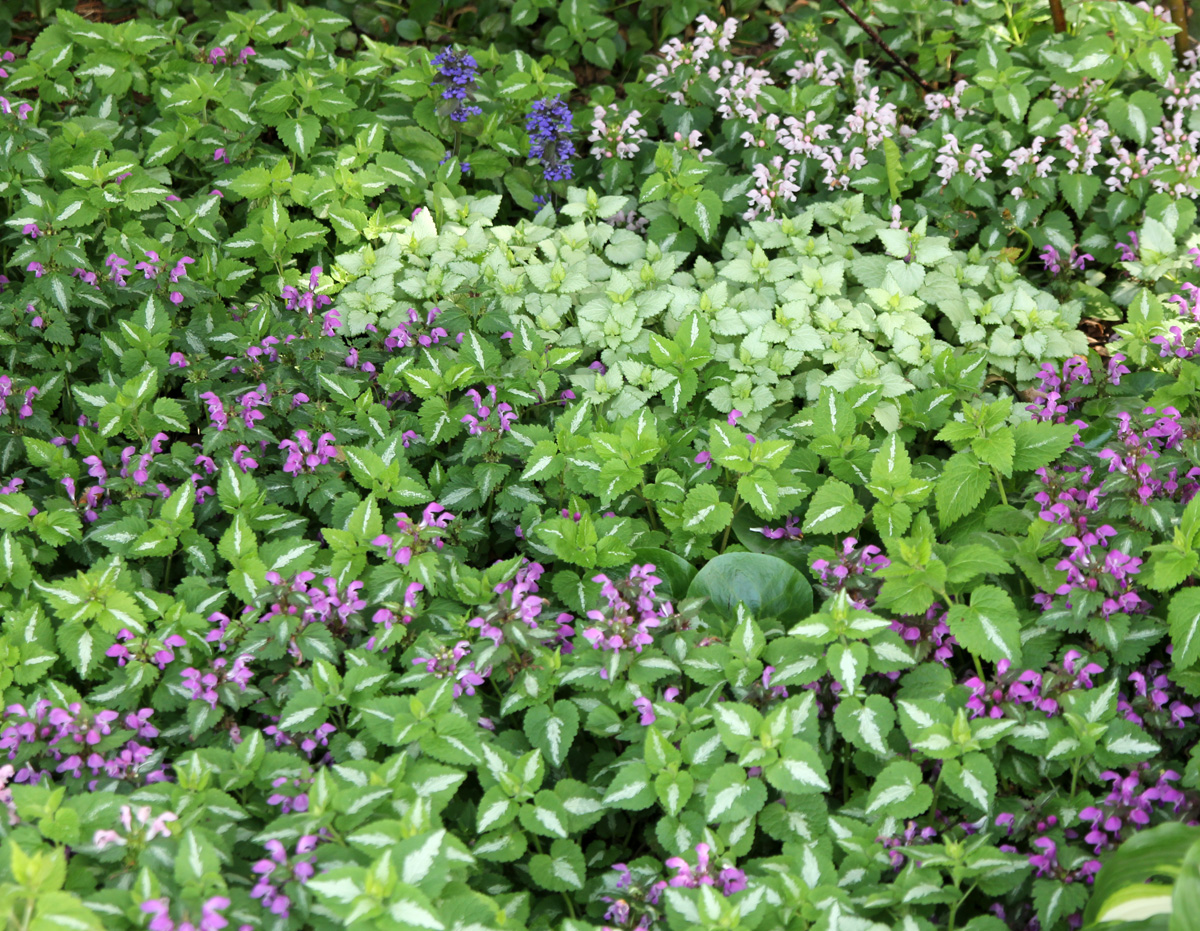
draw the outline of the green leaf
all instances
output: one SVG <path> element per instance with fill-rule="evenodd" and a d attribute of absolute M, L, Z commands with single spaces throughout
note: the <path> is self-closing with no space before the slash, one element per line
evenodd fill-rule
<path fill-rule="evenodd" d="M 892 755 L 886 741 L 896 722 L 896 715 L 892 703 L 882 695 L 870 695 L 862 700 L 853 696 L 842 697 L 834 715 L 835 726 L 844 737 L 859 748 L 881 756 Z"/>
<path fill-rule="evenodd" d="M 774 618 L 791 624 L 811 614 L 813 602 L 811 586 L 793 565 L 775 556 L 751 553 L 726 553 L 713 558 L 696 574 L 687 591 L 687 598 L 703 597 L 710 599 L 714 608 L 730 620 L 738 617 L 737 606 L 742 603 L 759 622 Z"/>
<path fill-rule="evenodd" d="M 807 534 L 818 534 L 823 533 L 838 534 L 847 532 L 860 526 L 865 517 L 865 509 L 855 500 L 854 491 L 849 485 L 835 479 L 830 478 L 815 492 L 807 510 L 803 530 Z"/>
<path fill-rule="evenodd" d="M 827 652 L 826 661 L 829 674 L 842 685 L 845 694 L 852 695 L 858 691 L 859 685 L 869 666 L 869 649 L 865 643 L 855 642 L 847 644 L 839 642 L 830 645 Z"/>
<path fill-rule="evenodd" d="M 1168 621 L 1173 648 L 1172 664 L 1175 669 L 1182 671 L 1193 665 L 1200 656 L 1200 588 L 1193 587 L 1181 590 L 1173 596 L 1168 611 Z"/>
<path fill-rule="evenodd" d="M 780 750 L 780 759 L 764 768 L 765 779 L 773 786 L 781 791 L 793 794 L 818 794 L 831 791 L 824 766 L 815 748 L 809 742 L 793 737 L 786 740 Z"/>
<path fill-rule="evenodd" d="M 680 198 L 678 205 L 681 217 L 685 223 L 698 233 L 705 242 L 711 241 L 715 233 L 722 213 L 723 203 L 719 195 L 712 191 L 705 189 L 696 196 L 685 194 Z"/>
<path fill-rule="evenodd" d="M 1090 175 L 1073 173 L 1059 176 L 1060 189 L 1065 199 L 1079 218 L 1084 219 L 1086 212 L 1101 187 L 1101 178 L 1097 175 Z"/>
<path fill-rule="evenodd" d="M 1030 103 L 1030 91 L 1022 84 L 998 85 L 993 91 L 992 97 L 997 110 L 1002 116 L 1014 122 L 1021 122 Z"/>
<path fill-rule="evenodd" d="M 973 655 L 990 662 L 1006 659 L 1015 664 L 1019 663 L 1021 655 L 1020 624 L 1016 609 L 1008 594 L 996 586 L 986 585 L 975 588 L 971 594 L 969 607 L 961 604 L 952 606 L 948 616 L 948 624 L 953 635 Z"/>
<path fill-rule="evenodd" d="M 623 766 L 616 777 L 605 792 L 603 803 L 607 806 L 634 811 L 649 807 L 655 800 L 655 793 L 652 784 L 652 774 L 644 762 L 634 762 Z"/>
<path fill-rule="evenodd" d="M 1030 471 L 1047 466 L 1058 458 L 1071 444 L 1079 428 L 1069 424 L 1055 424 L 1030 421 L 1023 421 L 1016 424 L 1012 429 L 1014 441 L 1013 466 L 1013 473 Z"/>
<path fill-rule="evenodd" d="M 981 461 L 996 468 L 1005 476 L 1011 476 L 1014 456 L 1015 442 L 1013 431 L 1009 428 L 1001 428 L 984 437 L 977 438 L 971 441 L 971 449 Z"/>
<path fill-rule="evenodd" d="M 704 819 L 709 824 L 723 824 L 744 820 L 757 812 L 765 802 L 766 791 L 761 781 L 748 782 L 745 770 L 735 762 L 719 766 L 709 781 L 704 801 Z"/>
<path fill-rule="evenodd" d="M 579 729 L 579 712 L 576 706 L 568 701 L 556 701 L 552 709 L 545 705 L 536 705 L 526 713 L 524 721 L 524 731 L 532 746 L 538 748 L 552 765 L 558 767 L 562 765 Z"/>
<path fill-rule="evenodd" d="M 586 864 L 583 852 L 577 843 L 564 839 L 556 839 L 551 845 L 549 854 L 535 854 L 530 861 L 530 875 L 538 885 L 550 891 L 563 892 L 582 889 L 587 877 Z M 437 925 L 430 925 L 426 927 L 437 927 Z"/>
<path fill-rule="evenodd" d="M 304 116 L 297 119 L 286 120 L 278 125 L 278 133 L 280 138 L 288 148 L 303 158 L 308 158 L 320 133 L 321 125 L 319 119 L 314 116 Z"/>
<path fill-rule="evenodd" d="M 948 526 L 973 511 L 982 501 L 991 485 L 992 473 L 972 452 L 960 452 L 950 458 L 938 480 L 935 493 L 940 522 L 943 527 Z"/>
<path fill-rule="evenodd" d="M 961 760 L 949 760 L 944 763 L 946 786 L 960 798 L 981 811 L 986 812 L 990 811 L 997 792 L 997 779 L 994 767 L 988 758 L 982 752 L 967 753 Z"/>
<path fill-rule="evenodd" d="M 711 483 L 694 487 L 689 491 L 684 503 L 682 529 L 691 534 L 710 536 L 728 527 L 733 515 L 732 505 L 721 500 L 718 490 Z"/>
<path fill-rule="evenodd" d="M 868 797 L 865 814 L 876 821 L 884 816 L 901 819 L 914 818 L 928 809 L 932 802 L 932 790 L 923 783 L 920 767 L 915 763 L 908 761 L 895 761 L 887 766 L 876 778 Z"/>

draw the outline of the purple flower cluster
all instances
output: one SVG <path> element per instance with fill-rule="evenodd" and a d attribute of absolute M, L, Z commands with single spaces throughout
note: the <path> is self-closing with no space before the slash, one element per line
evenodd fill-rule
<path fill-rule="evenodd" d="M 171 833 L 168 823 L 178 821 L 178 816 L 172 812 L 164 812 L 155 817 L 151 806 L 141 806 L 135 809 L 127 805 L 122 805 L 119 812 L 119 819 L 124 833 L 109 829 L 97 829 L 93 835 L 92 844 L 101 849 L 116 846 L 129 846 L 131 841 L 136 841 L 138 846 L 144 846 L 158 837 L 169 837 Z"/>
<path fill-rule="evenodd" d="M 1190 359 L 1200 354 L 1200 339 L 1194 340 L 1191 348 L 1186 345 L 1181 327 L 1174 325 L 1168 328 L 1169 336 L 1159 335 L 1150 338 L 1150 342 L 1160 346 L 1159 357 L 1164 358 Z"/>
<path fill-rule="evenodd" d="M 883 845 L 895 870 L 900 870 L 907 861 L 906 855 L 893 848 L 920 846 L 932 843 L 938 836 L 937 829 L 932 826 L 919 828 L 916 822 L 911 820 L 906 823 L 905 829 L 902 835 L 884 836 L 876 838 L 877 842 Z"/>
<path fill-rule="evenodd" d="M 573 177 L 573 165 L 571 161 L 576 155 L 575 145 L 570 138 L 572 131 L 572 114 L 559 94 L 552 98 L 544 98 L 534 101 L 527 117 L 526 130 L 530 138 L 529 158 L 541 162 L 545 181 L 550 182 L 568 180 Z"/>
<path fill-rule="evenodd" d="M 747 888 L 746 875 L 742 870 L 710 860 L 710 847 L 704 843 L 700 843 L 695 846 L 697 857 L 697 864 L 694 869 L 683 857 L 673 857 L 665 860 L 665 866 L 676 871 L 676 875 L 667 881 L 667 886 L 675 888 L 697 888 L 703 885 L 718 887 L 726 897 Z"/>
<path fill-rule="evenodd" d="M 215 709 L 218 701 L 217 687 L 226 684 L 236 684 L 244 693 L 254 675 L 247 665 L 252 658 L 248 653 L 235 658 L 232 664 L 224 657 L 216 657 L 208 671 L 202 671 L 193 667 L 185 668 L 182 672 L 183 685 L 191 691 L 191 699 L 207 702 L 211 708 Z"/>
<path fill-rule="evenodd" d="M 987 717 L 994 719 L 1003 718 L 1010 707 L 1026 706 L 1042 712 L 1046 717 L 1053 717 L 1060 712 L 1059 696 L 1068 691 L 1093 688 L 1092 677 L 1104 671 L 1098 664 L 1084 661 L 1084 656 L 1077 650 L 1069 649 L 1060 663 L 1044 672 L 1028 669 L 1018 672 L 1007 659 L 1001 659 L 996 665 L 995 676 L 988 683 L 975 674 L 962 682 L 972 692 L 966 704 L 972 718 Z"/>
<path fill-rule="evenodd" d="M 897 632 L 905 642 L 915 649 L 918 663 L 929 657 L 946 667 L 953 656 L 958 643 L 951 633 L 947 621 L 948 613 L 939 602 L 934 602 L 923 616 L 906 615 L 891 622 L 891 630 Z"/>
<path fill-rule="evenodd" d="M 858 540 L 852 537 L 848 537 L 843 540 L 842 549 L 836 563 L 820 557 L 812 562 L 812 568 L 826 587 L 836 591 L 840 591 L 850 587 L 852 579 L 875 573 L 890 566 L 890 560 L 881 554 L 882 550 L 878 546 L 868 545 L 856 550 Z"/>
<path fill-rule="evenodd" d="M 432 82 L 443 85 L 442 98 L 446 102 L 439 109 L 440 115 L 448 115 L 453 122 L 465 122 L 472 116 L 482 114 L 481 107 L 464 101 L 474 100 L 474 94 L 478 65 L 474 57 L 466 51 L 457 52 L 448 46 L 439 53 L 432 61 L 432 65 L 440 70 Z"/>
<path fill-rule="evenodd" d="M 1192 705 L 1178 699 L 1179 689 L 1164 672 L 1165 666 L 1162 662 L 1154 660 L 1143 669 L 1131 671 L 1127 681 L 1133 684 L 1132 694 L 1128 697 L 1123 691 L 1118 697 L 1118 709 L 1125 719 L 1160 735 L 1168 728 L 1181 728 L 1200 711 L 1200 702 Z"/>
<path fill-rule="evenodd" d="M 803 539 L 803 534 L 800 529 L 800 522 L 798 517 L 794 515 L 788 515 L 783 527 L 773 528 L 766 526 L 751 529 L 769 539 L 798 540 Z M 708 452 L 700 454 L 707 457 L 704 462 L 709 463 L 711 457 Z M 711 468 L 711 465 L 706 465 L 706 468 Z"/>
<path fill-rule="evenodd" d="M 147 784 L 166 780 L 166 773 L 161 768 L 143 774 L 141 770 L 152 755 L 152 749 L 131 738 L 121 746 L 101 752 L 97 747 L 123 727 L 135 737 L 148 740 L 158 736 L 158 730 L 147 721 L 153 712 L 150 708 L 128 713 L 123 717 L 115 711 L 86 712 L 78 701 L 61 708 L 42 698 L 28 708 L 19 704 L 8 705 L 4 710 L 0 732 L 0 750 L 7 751 L 7 760 L 16 761 L 19 755 L 26 760 L 11 778 L 14 783 L 37 783 L 57 772 L 79 780 L 87 769 L 93 778 L 88 786 L 93 789 L 101 776 Z M 45 745 L 31 749 L 29 745 Z M 34 767 L 35 760 L 42 768 Z"/>
<path fill-rule="evenodd" d="M 1118 548 L 1107 549 L 1107 542 L 1118 533 L 1111 525 L 1102 525 L 1095 530 L 1067 537 L 1062 542 L 1071 549 L 1068 555 L 1056 565 L 1056 570 L 1067 572 L 1067 580 L 1056 590 L 1055 594 L 1068 597 L 1075 591 L 1095 592 L 1104 589 L 1107 594 L 1101 608 L 1103 617 L 1107 618 L 1116 613 L 1134 613 L 1150 607 L 1136 590 L 1134 576 L 1138 574 L 1143 561 L 1140 557 L 1131 556 Z M 1043 595 L 1039 599 L 1045 605 L 1049 596 Z"/>
<path fill-rule="evenodd" d="M 310 269 L 308 290 L 302 291 L 292 285 L 285 285 L 282 289 L 282 296 L 287 310 L 302 310 L 306 312 L 309 319 L 313 319 L 314 314 L 333 303 L 331 296 L 316 293 L 320 276 L 323 270 L 321 266 L 315 266 Z"/>
<path fill-rule="evenodd" d="M 250 894 L 252 898 L 260 899 L 264 907 L 272 914 L 285 919 L 290 915 L 291 898 L 284 890 L 285 884 L 293 882 L 304 884 L 315 875 L 316 856 L 310 856 L 321 840 L 318 835 L 302 835 L 297 841 L 294 852 L 290 858 L 286 849 L 281 842 L 271 838 L 264 843 L 267 856 L 257 861 L 252 868 L 258 879 Z"/>
<path fill-rule="evenodd" d="M 267 799 L 267 805 L 280 806 L 281 814 L 300 813 L 308 812 L 309 799 L 306 787 L 312 784 L 313 778 L 290 777 L 283 775 L 272 780 L 271 786 L 274 791 Z M 278 716 L 267 716 L 277 724 L 264 728 L 264 733 L 275 738 L 276 747 L 294 745 L 294 743 L 286 732 L 280 731 L 277 726 Z M 328 725 L 331 732 L 336 729 Z"/>
<path fill-rule="evenodd" d="M 582 631 L 583 637 L 596 649 L 616 652 L 632 649 L 636 652 L 653 643 L 652 629 L 659 627 L 663 619 L 675 613 L 671 603 L 656 596 L 655 590 L 661 579 L 654 575 L 655 566 L 649 564 L 632 566 L 628 578 L 615 583 L 602 573 L 594 576 L 593 581 L 602 583 L 602 596 L 607 602 L 605 608 L 587 611 L 587 617 L 593 623 Z M 600 675 L 607 679 L 607 670 L 603 670 Z"/>
<path fill-rule="evenodd" d="M 317 468 L 329 462 L 339 454 L 334 444 L 335 438 L 332 433 L 322 433 L 314 447 L 307 430 L 300 429 L 295 432 L 295 438 L 281 441 L 279 448 L 289 453 L 283 468 L 284 473 L 297 475 L 315 472 Z"/>
<path fill-rule="evenodd" d="M 1057 472 L 1041 467 L 1035 473 L 1043 488 L 1034 495 L 1034 499 L 1042 508 L 1038 515 L 1041 519 L 1053 524 L 1073 527 L 1079 533 L 1085 532 L 1088 526 L 1089 516 L 1099 510 L 1104 493 L 1102 480 L 1098 485 L 1091 486 L 1095 470 L 1090 466 L 1077 467 L 1069 466 L 1059 466 Z"/>
<path fill-rule="evenodd" d="M 1061 263 L 1062 259 L 1058 251 L 1052 245 L 1046 245 L 1039 257 L 1042 261 L 1045 269 L 1056 277 L 1061 273 L 1062 269 Z M 1067 262 L 1068 266 L 1079 271 L 1085 270 L 1086 261 L 1094 261 L 1094 255 L 1079 252 L 1076 246 L 1072 246 Z"/>
<path fill-rule="evenodd" d="M 439 679 L 453 679 L 453 697 L 460 697 L 463 693 L 473 697 L 476 688 L 482 684 L 491 672 L 490 666 L 482 671 L 477 670 L 474 661 L 464 664 L 460 662 L 472 653 L 468 641 L 459 641 L 452 647 L 441 647 L 431 656 L 414 658 L 412 662 L 414 666 L 425 666 L 425 672 Z"/>
<path fill-rule="evenodd" d="M 371 545 L 385 547 L 387 557 L 393 559 L 398 565 L 408 566 L 414 556 L 431 548 L 439 550 L 444 546 L 444 532 L 451 520 L 456 516 L 435 501 L 425 507 L 419 523 L 414 524 L 406 512 L 394 513 L 395 524 L 400 535 L 398 539 L 383 533 L 371 540 Z"/>
<path fill-rule="evenodd" d="M 468 414 L 461 417 L 461 422 L 467 423 L 470 435 L 478 435 L 497 429 L 487 422 L 492 412 L 492 408 L 485 404 L 481 395 L 476 389 L 469 389 L 466 393 L 472 400 L 475 406 L 475 415 Z M 486 389 L 490 397 L 490 404 L 495 406 L 499 432 L 510 431 L 513 423 L 517 420 L 517 415 L 510 404 L 502 402 L 497 405 L 497 386 L 489 385 Z"/>
<path fill-rule="evenodd" d="M 278 726 L 279 716 L 268 716 L 273 723 L 264 728 L 264 734 L 274 739 L 276 747 L 292 746 L 297 747 L 305 754 L 311 757 L 318 748 L 328 748 L 329 739 L 337 732 L 337 726 L 327 723 L 320 725 L 311 732 L 292 732 L 281 730 Z"/>
<path fill-rule="evenodd" d="M 1183 792 L 1170 784 L 1180 778 L 1179 774 L 1171 770 L 1165 770 L 1149 785 L 1143 785 L 1143 779 L 1149 777 L 1150 763 L 1143 763 L 1124 776 L 1111 770 L 1101 773 L 1102 778 L 1111 783 L 1111 791 L 1102 803 L 1082 809 L 1079 814 L 1080 820 L 1086 823 L 1089 829 L 1084 838 L 1097 854 L 1120 843 L 1123 837 L 1148 825 L 1154 810 L 1171 806 L 1174 813 L 1181 812 L 1186 799 Z"/>
<path fill-rule="evenodd" d="M 398 349 L 404 349 L 415 345 L 424 348 L 439 344 L 440 340 L 448 337 L 447 330 L 433 324 L 443 311 L 434 306 L 425 315 L 425 324 L 426 332 L 421 332 L 421 314 L 413 308 L 407 310 L 409 321 L 401 322 L 391 329 L 383 342 L 384 349 L 390 353 Z M 368 326 L 368 330 L 375 331 L 373 326 Z"/>
<path fill-rule="evenodd" d="M 210 51 L 208 57 L 208 63 L 214 66 L 218 64 L 231 64 L 228 60 L 226 52 L 224 48 L 217 46 Z M 255 51 L 252 47 L 247 46 L 238 53 L 235 63 L 240 66 L 246 64 L 249 58 L 256 55 Z"/>
<path fill-rule="evenodd" d="M 175 659 L 174 648 L 186 646 L 186 640 L 179 634 L 170 634 L 159 643 L 144 637 L 138 649 L 130 650 L 130 642 L 136 640 L 136 635 L 127 629 L 122 629 L 117 635 L 118 642 L 106 651 L 106 656 L 117 659 L 118 666 L 122 667 L 129 661 L 134 659 L 154 664 L 161 671 Z"/>
<path fill-rule="evenodd" d="M 1181 421 L 1179 411 L 1172 407 L 1164 408 L 1160 414 L 1154 407 L 1145 407 L 1142 413 L 1156 418 L 1153 423 L 1143 429 L 1136 429 L 1131 416 L 1123 412 L 1118 415 L 1117 448 L 1107 448 L 1098 452 L 1098 457 L 1107 461 L 1109 473 L 1119 473 L 1133 480 L 1135 487 L 1134 496 L 1139 503 L 1145 504 L 1156 498 L 1177 499 L 1186 504 L 1200 488 L 1200 468 L 1192 468 L 1181 478 L 1174 465 L 1161 475 L 1156 475 L 1155 461 L 1161 457 L 1163 452 L 1176 449 L 1190 434 Z"/>
<path fill-rule="evenodd" d="M 539 563 L 526 560 L 512 579 L 495 586 L 494 592 L 499 595 L 508 595 L 487 612 L 468 621 L 468 626 L 477 629 L 481 637 L 492 640 L 495 645 L 499 646 L 506 641 L 506 632 L 511 624 L 519 623 L 529 630 L 539 630 L 539 619 L 547 604 L 547 600 L 539 596 L 538 581 L 545 571 L 543 566 Z M 563 653 L 570 653 L 573 647 L 568 638 L 575 632 L 570 625 L 572 615 L 560 612 L 552 623 L 557 629 L 554 642 L 561 647 Z"/>
<path fill-rule="evenodd" d="M 622 893 L 621 897 L 601 896 L 601 901 L 608 903 L 609 907 L 604 914 L 604 921 L 613 923 L 602 927 L 602 931 L 647 931 L 660 916 L 657 909 L 663 892 L 668 886 L 667 880 L 657 879 L 644 885 L 637 882 L 630 868 L 625 863 L 617 863 L 612 866 L 618 875 L 615 885 L 615 891 Z"/>
<path fill-rule="evenodd" d="M 1034 401 L 1026 407 L 1035 421 L 1042 422 L 1065 423 L 1069 413 L 1078 404 L 1078 399 L 1068 396 L 1075 384 L 1086 386 L 1092 384 L 1092 375 L 1086 359 L 1081 356 L 1073 356 L 1063 363 L 1061 373 L 1053 363 L 1044 363 L 1036 376 L 1039 386 L 1033 390 Z M 1082 429 L 1088 425 L 1081 420 L 1073 422 Z"/>
<path fill-rule="evenodd" d="M 227 897 L 218 895 L 209 897 L 201 906 L 201 915 L 199 921 L 193 921 L 189 915 L 176 922 L 171 916 L 170 900 L 165 897 L 144 901 L 141 905 L 141 912 L 152 916 L 148 926 L 149 931 L 220 931 L 228 925 L 228 921 L 220 912 L 229 907 L 231 900 Z"/>
<path fill-rule="evenodd" d="M 32 399 L 37 396 L 40 392 L 36 386 L 31 385 L 24 390 L 23 401 L 18 410 L 18 419 L 25 419 L 33 415 Z M 8 413 L 7 399 L 13 395 L 13 381 L 8 375 L 0 375 L 0 417 Z"/>

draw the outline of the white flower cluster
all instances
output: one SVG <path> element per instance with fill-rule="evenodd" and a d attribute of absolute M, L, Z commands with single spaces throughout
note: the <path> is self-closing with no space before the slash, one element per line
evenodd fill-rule
<path fill-rule="evenodd" d="M 961 150 L 958 139 L 952 135 L 947 135 L 935 161 L 939 168 L 937 175 L 944 183 L 948 183 L 956 174 L 963 173 L 978 181 L 983 181 L 992 170 L 986 160 L 992 157 L 992 153 L 984 150 L 981 144 L 975 143 L 965 154 Z"/>
<path fill-rule="evenodd" d="M 594 109 L 591 125 L 592 131 L 587 140 L 592 144 L 592 154 L 596 159 L 607 158 L 633 158 L 640 150 L 640 145 L 647 137 L 647 131 L 639 126 L 641 115 L 640 111 L 634 110 L 622 119 L 618 112 L 617 106 L 613 104 L 606 108 L 598 105 Z"/>

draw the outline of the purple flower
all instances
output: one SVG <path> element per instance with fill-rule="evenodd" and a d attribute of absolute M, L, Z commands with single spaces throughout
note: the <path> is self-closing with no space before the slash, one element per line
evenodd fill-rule
<path fill-rule="evenodd" d="M 633 701 L 634 708 L 640 713 L 639 724 L 643 726 L 648 726 L 655 723 L 656 719 L 651 700 L 646 697 L 638 697 Z"/>
<path fill-rule="evenodd" d="M 572 159 L 577 155 L 574 144 L 569 137 L 573 131 L 572 115 L 559 94 L 552 98 L 542 98 L 532 103 L 526 122 L 526 130 L 530 138 L 529 158 L 541 163 L 545 180 L 551 182 L 571 179 L 573 175 Z"/>
<path fill-rule="evenodd" d="M 35 278 L 40 278 L 45 272 L 44 266 L 40 263 L 32 260 L 28 265 L 26 270 L 34 273 Z"/>
<path fill-rule="evenodd" d="M 214 151 L 213 160 L 222 162 L 225 164 L 230 164 L 230 160 L 227 154 L 225 147 L 217 147 Z"/>
<path fill-rule="evenodd" d="M 208 62 L 211 66 L 225 61 L 226 55 L 225 50 L 219 47 L 215 47 L 208 55 Z"/>
<path fill-rule="evenodd" d="M 247 46 L 238 54 L 237 62 L 239 65 L 243 65 L 247 62 L 249 58 L 256 55 L 255 50 L 251 47 Z"/>
<path fill-rule="evenodd" d="M 37 223 L 31 223 L 25 225 L 22 229 L 22 234 L 30 237 L 34 239 L 38 238 L 42 233 Z"/>
<path fill-rule="evenodd" d="M 432 60 L 432 65 L 439 70 L 432 83 L 443 85 L 442 98 L 443 102 L 438 111 L 440 115 L 448 115 L 453 122 L 465 122 L 472 116 L 482 114 L 481 108 L 465 101 L 474 99 L 477 63 L 473 56 L 466 52 L 456 52 L 448 46 Z"/>
<path fill-rule="evenodd" d="M 1107 364 L 1108 375 L 1110 382 L 1113 386 L 1118 386 L 1122 376 L 1130 374 L 1131 370 L 1126 366 L 1122 364 L 1128 358 L 1120 353 L 1113 353 L 1109 358 Z"/>

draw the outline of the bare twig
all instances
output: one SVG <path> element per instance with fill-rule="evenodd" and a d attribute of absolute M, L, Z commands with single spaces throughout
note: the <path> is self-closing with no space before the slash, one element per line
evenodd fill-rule
<path fill-rule="evenodd" d="M 927 92 L 933 90 L 900 56 L 885 43 L 877 31 L 860 18 L 848 5 L 846 0 L 836 0 L 837 4 L 866 32 L 871 39 L 896 62 L 899 67 L 923 89 Z"/>
<path fill-rule="evenodd" d="M 1173 23 L 1181 30 L 1175 35 L 1176 52 L 1181 63 L 1184 55 L 1189 49 L 1189 27 L 1186 6 L 1186 0 L 1171 0 L 1170 9 Z"/>
<path fill-rule="evenodd" d="M 1062 33 L 1066 31 L 1067 27 L 1064 8 L 1061 0 L 1049 0 L 1055 33 Z"/>

